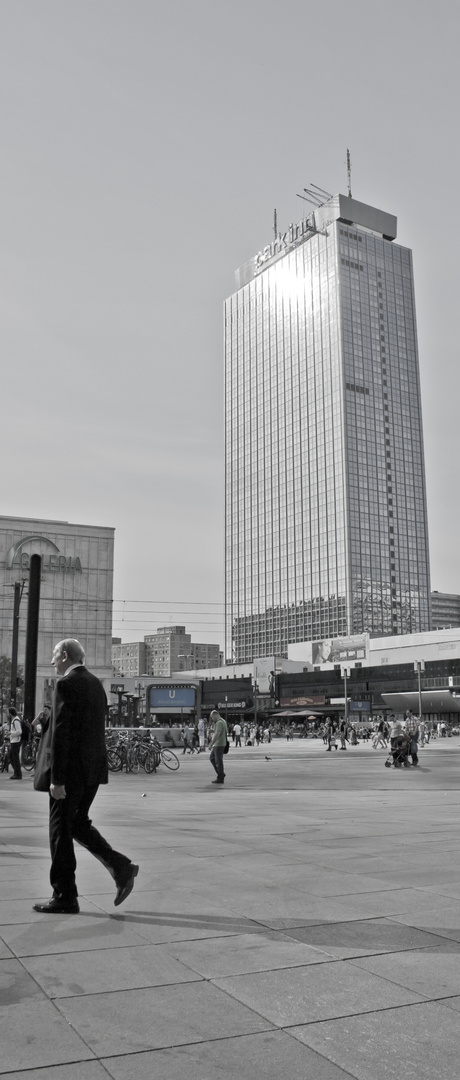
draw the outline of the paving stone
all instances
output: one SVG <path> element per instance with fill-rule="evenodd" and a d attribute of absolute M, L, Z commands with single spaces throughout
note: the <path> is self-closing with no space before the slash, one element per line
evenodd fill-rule
<path fill-rule="evenodd" d="M 318 949 L 295 943 L 278 934 L 273 933 L 269 936 L 266 934 L 233 936 L 216 940 L 170 945 L 165 947 L 170 954 L 206 978 L 214 978 L 223 976 L 328 962 L 332 958 Z"/>
<path fill-rule="evenodd" d="M 48 1067 L 46 1070 L 46 1080 L 107 1080 L 107 1070 L 98 1061 L 81 1061 L 66 1064 Z M 5 1073 L 1 1072 L 2 1080 L 44 1080 L 44 1072 L 43 1068 L 37 1068 Z"/>
<path fill-rule="evenodd" d="M 29 923 L 22 925 L 11 925 L 2 927 L 2 938 L 16 956 L 20 957 L 77 951 L 90 951 L 96 949 L 141 945 L 145 940 L 121 920 L 111 919 L 104 913 L 93 909 L 90 913 L 70 916 L 32 913 L 29 917 Z"/>
<path fill-rule="evenodd" d="M 118 949 L 108 949 L 85 952 L 62 953 L 54 956 L 30 957 L 24 959 L 23 964 L 49 997 L 62 997 L 101 993 L 107 991 L 166 985 L 200 980 L 201 976 L 182 964 L 161 947 L 144 945 L 135 947 L 124 947 L 122 958 Z"/>
<path fill-rule="evenodd" d="M 410 989 L 430 999 L 446 997 L 460 991 L 460 944 L 446 941 L 440 947 L 419 951 L 412 951 L 376 957 L 358 959 L 354 961 L 355 965 Z"/>
<path fill-rule="evenodd" d="M 331 955 L 342 959 L 385 952 L 392 953 L 403 950 L 418 949 L 427 949 L 431 946 L 442 945 L 444 938 L 401 924 L 392 919 L 378 919 L 352 921 L 341 923 L 326 923 L 316 926 L 285 930 L 285 935 L 324 951 Z"/>
<path fill-rule="evenodd" d="M 5 1073 L 17 1070 L 42 1068 L 62 1063 L 82 1061 L 94 1058 L 92 1052 L 60 1014 L 52 1002 L 34 1001 L 5 1006 L 0 1011 L 0 1072 Z"/>
<path fill-rule="evenodd" d="M 132 1056 L 105 1058 L 103 1063 L 114 1080 L 139 1080 L 150 1080 L 155 1077 L 167 1080 L 234 1080 L 238 1077 L 253 1077 L 259 1080 L 279 1080 L 283 1076 L 291 1080 L 350 1080 L 350 1075 L 284 1032 L 273 1031 L 257 1035 L 247 1035 L 238 1039 L 230 1038 L 169 1049 L 137 1054 L 134 1063 Z"/>
<path fill-rule="evenodd" d="M 312 965 L 304 968 L 296 968 L 213 980 L 214 984 L 278 1026 L 288 1026 L 300 1023 L 378 1010 L 419 1001 L 420 995 L 391 983 L 387 980 L 360 972 L 348 961 L 332 961 L 327 964 Z"/>
<path fill-rule="evenodd" d="M 0 938 L 0 959 L 12 958 L 13 954 L 4 941 Z"/>
<path fill-rule="evenodd" d="M 45 998 L 44 994 L 33 978 L 30 977 L 27 972 L 19 961 L 14 959 L 4 959 L 0 961 L 0 1007 L 32 999 Z"/>
<path fill-rule="evenodd" d="M 458 1080 L 459 1044 L 458 1017 L 440 1004 L 426 1003 L 396 1010 L 392 1009 L 368 1016 L 362 1015 L 290 1029 L 290 1033 L 332 1061 L 358 1080 Z"/>
<path fill-rule="evenodd" d="M 202 981 L 197 983 L 61 999 L 57 1003 L 62 1014 L 91 1048 L 98 1057 L 205 1041 L 211 1031 L 218 1030 L 222 1036 L 255 1033 L 270 1029 L 271 1024 L 216 987 Z"/>

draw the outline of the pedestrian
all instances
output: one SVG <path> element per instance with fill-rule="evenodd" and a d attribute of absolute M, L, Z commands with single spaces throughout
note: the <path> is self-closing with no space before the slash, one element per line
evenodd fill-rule
<path fill-rule="evenodd" d="M 200 718 L 198 722 L 198 734 L 199 746 L 198 753 L 204 752 L 205 748 L 205 723 L 203 718 Z"/>
<path fill-rule="evenodd" d="M 331 745 L 333 741 L 335 749 L 337 751 L 337 743 L 335 742 L 334 729 L 334 725 L 332 720 L 328 715 L 325 719 L 325 730 L 327 745 L 326 750 L 330 752 L 332 747 Z"/>
<path fill-rule="evenodd" d="M 419 722 L 418 717 L 415 717 L 409 709 L 406 714 L 405 727 L 405 734 L 409 736 L 410 740 L 410 751 L 413 766 L 418 766 L 418 752 Z"/>
<path fill-rule="evenodd" d="M 396 748 L 397 744 L 397 739 L 403 732 L 402 724 L 396 718 L 394 714 L 391 714 L 389 718 L 390 726 L 390 746 L 392 750 Z"/>
<path fill-rule="evenodd" d="M 88 814 L 100 784 L 108 783 L 107 755 L 105 741 L 105 722 L 107 701 L 103 685 L 84 665 L 85 655 L 83 647 L 76 639 L 66 639 L 59 642 L 53 650 L 52 662 L 57 676 L 52 718 L 42 736 L 40 749 L 50 751 L 50 768 L 45 768 L 44 759 L 38 761 L 34 786 L 44 791 L 49 786 L 49 835 L 51 855 L 50 881 L 54 893 L 48 902 L 34 904 L 34 910 L 41 913 L 56 913 L 75 914 L 79 912 L 74 840 L 84 847 L 104 865 L 114 879 L 116 888 L 115 906 L 120 905 L 132 891 L 139 867 L 126 856 L 114 850 L 92 824 Z"/>
<path fill-rule="evenodd" d="M 51 715 L 51 708 L 49 705 L 45 704 L 42 709 L 32 722 L 32 730 L 35 735 L 41 735 L 44 728 L 47 728 Z"/>
<path fill-rule="evenodd" d="M 385 725 L 384 721 L 382 717 L 378 716 L 376 719 L 377 724 L 373 742 L 374 749 L 381 745 L 386 749 L 387 745 L 385 735 Z"/>
<path fill-rule="evenodd" d="M 214 784 L 224 785 L 225 774 L 223 766 L 223 756 L 227 747 L 228 739 L 228 734 L 226 721 L 220 715 L 217 710 L 213 710 L 210 715 L 210 721 L 214 726 L 214 730 L 211 745 L 210 761 L 214 768 L 216 773 L 216 779 L 211 782 Z"/>
<path fill-rule="evenodd" d="M 238 722 L 233 725 L 233 735 L 235 744 L 235 748 L 237 747 L 241 747 L 241 727 Z"/>
<path fill-rule="evenodd" d="M 194 754 L 194 748 L 192 742 L 192 733 L 189 726 L 185 725 L 182 730 L 183 732 L 183 754 L 187 752 Z"/>
<path fill-rule="evenodd" d="M 256 728 L 255 734 L 255 738 L 257 745 L 258 746 L 259 746 L 261 738 L 261 733 L 260 728 L 258 725 Z"/>
<path fill-rule="evenodd" d="M 345 744 L 347 740 L 348 742 L 347 736 L 347 732 L 348 726 L 344 718 L 340 725 L 339 732 L 341 744 L 340 749 L 346 751 L 347 748 Z"/>
<path fill-rule="evenodd" d="M 22 726 L 20 717 L 18 715 L 15 707 L 10 707 L 8 710 L 10 721 L 9 735 L 10 741 L 10 757 L 13 770 L 13 775 L 8 779 L 13 780 L 22 780 L 22 773 L 20 759 L 20 752 L 22 736 Z"/>

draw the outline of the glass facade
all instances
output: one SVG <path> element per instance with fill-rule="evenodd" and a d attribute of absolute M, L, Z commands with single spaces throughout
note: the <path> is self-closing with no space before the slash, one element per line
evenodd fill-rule
<path fill-rule="evenodd" d="M 288 643 L 360 633 L 397 634 L 429 630 L 429 562 L 421 410 L 411 252 L 365 226 L 347 222 L 337 216 L 337 197 L 323 208 L 322 228 L 313 220 L 296 227 L 285 253 L 267 249 L 243 270 L 247 280 L 225 304 L 226 569 L 226 657 L 238 663 L 269 654 L 286 655 Z"/>

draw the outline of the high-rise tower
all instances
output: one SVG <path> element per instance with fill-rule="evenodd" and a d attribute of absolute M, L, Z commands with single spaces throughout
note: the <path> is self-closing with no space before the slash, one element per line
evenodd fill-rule
<path fill-rule="evenodd" d="M 336 194 L 274 241 L 236 272 L 237 290 L 225 303 L 226 554 L 226 656 L 240 663 L 257 655 L 286 654 L 288 643 L 361 633 L 400 634 L 430 629 L 430 586 L 424 457 L 411 250 L 395 244 L 397 218 L 346 196 Z"/>

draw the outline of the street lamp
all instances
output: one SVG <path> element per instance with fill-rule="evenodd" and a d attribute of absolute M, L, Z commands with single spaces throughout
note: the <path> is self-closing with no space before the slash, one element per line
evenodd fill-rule
<path fill-rule="evenodd" d="M 341 670 L 342 677 L 344 681 L 344 687 L 345 709 L 345 721 L 346 727 L 348 724 L 348 701 L 347 682 L 347 678 L 349 678 L 351 673 L 350 667 L 343 666 Z"/>
<path fill-rule="evenodd" d="M 422 701 L 421 678 L 421 673 L 425 671 L 425 663 L 422 659 L 421 661 L 414 661 L 414 670 L 417 674 L 418 680 L 418 689 L 419 713 L 420 721 L 422 718 Z"/>

